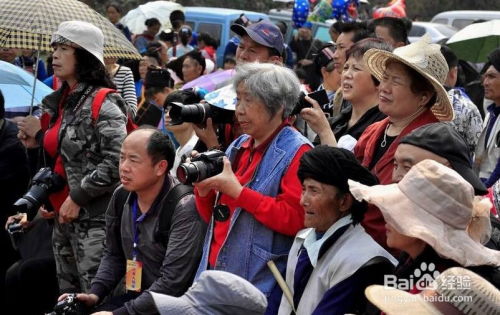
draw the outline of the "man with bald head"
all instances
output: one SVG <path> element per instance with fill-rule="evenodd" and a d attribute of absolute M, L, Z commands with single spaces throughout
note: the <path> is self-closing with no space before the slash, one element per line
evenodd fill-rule
<path fill-rule="evenodd" d="M 112 196 L 106 215 L 106 248 L 96 276 L 92 282 L 90 294 L 78 294 L 77 298 L 90 307 L 98 305 L 115 287 L 125 275 L 127 293 L 122 296 L 112 297 L 95 310 L 111 311 L 115 314 L 144 314 L 155 313 L 155 306 L 151 296 L 143 291 L 151 291 L 179 297 L 190 287 L 199 263 L 206 226 L 199 217 L 191 190 L 187 189 L 169 174 L 174 161 L 175 154 L 173 146 L 169 138 L 156 129 L 146 127 L 137 129 L 126 137 L 121 148 L 119 168 L 121 185 Z M 163 222 L 169 222 L 167 227 Z"/>

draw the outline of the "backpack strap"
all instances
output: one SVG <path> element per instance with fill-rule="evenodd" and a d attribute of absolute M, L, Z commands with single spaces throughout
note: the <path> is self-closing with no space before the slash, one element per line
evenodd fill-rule
<path fill-rule="evenodd" d="M 96 124 L 98 119 L 100 110 L 104 101 L 106 97 L 109 93 L 116 93 L 116 90 L 109 88 L 101 88 L 96 94 L 94 97 L 91 107 L 91 118 L 93 122 L 94 126 Z"/>
<path fill-rule="evenodd" d="M 169 190 L 163 204 L 159 218 L 159 222 L 157 240 L 164 244 L 168 243 L 169 236 L 170 232 L 171 220 L 176 208 L 177 204 L 185 197 L 193 194 L 193 187 L 189 185 L 178 184 Z"/>
<path fill-rule="evenodd" d="M 176 207 L 180 200 L 189 195 L 193 195 L 193 187 L 189 185 L 177 184 L 169 190 L 164 200 L 163 206 L 160 210 L 158 229 L 158 233 L 155 237 L 156 241 L 164 244 L 168 243 L 169 236 L 170 232 L 171 220 Z M 115 213 L 114 214 L 118 219 L 119 223 L 114 232 L 121 240 L 121 220 L 125 204 L 130 193 L 121 187 L 116 193 L 114 208 Z"/>

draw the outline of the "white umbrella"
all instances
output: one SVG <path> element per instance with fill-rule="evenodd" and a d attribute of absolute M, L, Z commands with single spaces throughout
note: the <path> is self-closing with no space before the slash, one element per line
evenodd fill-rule
<path fill-rule="evenodd" d="M 145 23 L 146 19 L 151 18 L 157 18 L 162 25 L 161 29 L 166 29 L 171 27 L 169 18 L 172 11 L 177 10 L 185 11 L 182 5 L 169 1 L 153 1 L 145 4 L 141 5 L 135 9 L 131 10 L 122 18 L 120 22 L 128 27 L 132 33 L 137 34 L 141 34 L 146 28 Z"/>
<path fill-rule="evenodd" d="M 492 20 L 487 22 L 470 24 L 456 33 L 447 41 L 447 45 L 455 52 L 460 59 L 477 63 L 486 62 L 489 53 L 500 46 L 500 20 Z"/>

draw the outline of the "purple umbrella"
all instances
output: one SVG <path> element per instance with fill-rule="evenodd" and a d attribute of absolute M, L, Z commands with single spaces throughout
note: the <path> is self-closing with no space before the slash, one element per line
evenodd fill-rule
<path fill-rule="evenodd" d="M 210 92 L 215 90 L 225 85 L 227 85 L 227 81 L 231 79 L 235 73 L 235 70 L 231 69 L 232 70 L 223 70 L 204 75 L 196 79 L 185 84 L 181 89 L 186 89 L 190 88 L 197 87 L 203 88 Z"/>

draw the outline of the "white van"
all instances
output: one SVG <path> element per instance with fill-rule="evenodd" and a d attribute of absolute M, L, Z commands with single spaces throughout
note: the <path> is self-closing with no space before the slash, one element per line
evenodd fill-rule
<path fill-rule="evenodd" d="M 454 27 L 459 30 L 472 23 L 477 20 L 487 20 L 500 19 L 500 11 L 473 10 L 458 10 L 456 11 L 448 11 L 442 12 L 436 15 L 432 18 L 431 22 L 449 25 Z"/>

